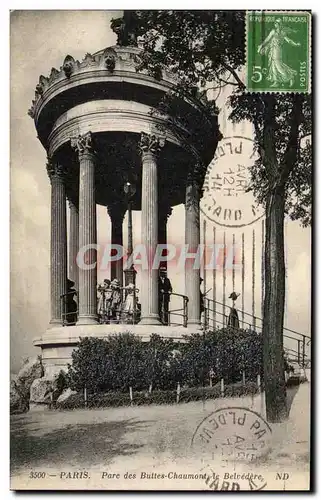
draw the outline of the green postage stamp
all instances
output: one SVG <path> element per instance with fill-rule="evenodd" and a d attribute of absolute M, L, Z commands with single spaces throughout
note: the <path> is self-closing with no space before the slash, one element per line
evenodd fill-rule
<path fill-rule="evenodd" d="M 311 13 L 307 11 L 303 12 L 289 11 L 248 11 L 246 22 L 246 52 L 247 90 L 255 92 L 310 92 L 311 70 L 310 64 L 311 50 L 310 36 L 311 32 Z"/>

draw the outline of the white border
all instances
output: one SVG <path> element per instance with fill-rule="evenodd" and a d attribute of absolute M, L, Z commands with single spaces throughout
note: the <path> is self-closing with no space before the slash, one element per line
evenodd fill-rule
<path fill-rule="evenodd" d="M 246 83 L 246 88 L 249 93 L 272 94 L 311 94 L 312 65 L 312 29 L 311 31 L 312 23 L 312 17 L 311 13 L 304 11 L 295 11 L 273 10 L 260 10 L 262 11 L 256 10 L 251 11 L 249 10 L 246 15 L 245 28 L 245 53 Z M 308 76 L 308 86 L 307 90 L 302 91 L 298 89 L 287 90 L 275 88 L 269 90 L 265 90 L 249 88 L 248 59 L 248 46 L 249 21 L 249 16 L 253 14 L 263 14 L 264 12 L 264 16 L 271 14 L 281 15 L 281 14 L 297 16 L 307 16 L 308 20 L 308 38 L 307 42 L 308 48 L 308 52 L 307 63 L 309 67 Z"/>

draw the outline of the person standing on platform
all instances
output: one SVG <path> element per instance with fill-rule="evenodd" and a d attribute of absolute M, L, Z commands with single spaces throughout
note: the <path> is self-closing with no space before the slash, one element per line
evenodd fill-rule
<path fill-rule="evenodd" d="M 122 314 L 126 323 L 132 324 L 136 322 L 135 321 L 137 314 L 137 305 L 138 301 L 137 294 L 139 290 L 137 289 L 133 283 L 129 283 L 125 288 L 126 293 L 126 297 L 123 306 L 122 310 Z"/>
<path fill-rule="evenodd" d="M 204 298 L 205 294 L 201 291 L 202 282 L 204 281 L 203 278 L 200 277 L 200 316 L 201 316 L 205 309 Z"/>
<path fill-rule="evenodd" d="M 104 324 L 108 323 L 110 314 L 111 291 L 110 284 L 110 280 L 108 279 L 104 279 L 103 283 L 98 286 L 98 291 L 99 295 L 98 300 L 98 311 L 99 319 L 100 323 Z"/>
<path fill-rule="evenodd" d="M 65 297 L 65 313 L 64 324 L 67 324 L 68 326 L 72 326 L 76 324 L 77 320 L 77 303 L 74 298 L 77 296 L 77 292 L 75 288 L 74 289 L 75 282 L 69 279 L 67 279 L 67 293 Z"/>
<path fill-rule="evenodd" d="M 158 296 L 159 294 L 159 315 L 161 320 L 164 325 L 168 324 L 169 303 L 170 301 L 170 293 L 172 293 L 172 288 L 171 283 L 167 275 L 167 271 L 165 267 L 161 267 L 159 271 Z"/>
<path fill-rule="evenodd" d="M 233 291 L 228 298 L 232 299 L 233 303 L 232 307 L 230 307 L 230 312 L 228 318 L 228 322 L 227 326 L 235 330 L 239 330 L 240 326 L 239 317 L 238 318 L 238 313 L 235 307 L 235 302 L 239 295 L 240 295 L 238 292 L 238 294 Z"/>
<path fill-rule="evenodd" d="M 122 302 L 122 292 L 119 280 L 115 278 L 115 279 L 112 280 L 111 285 L 112 292 L 111 307 L 112 322 L 117 323 L 119 323 L 120 319 L 121 308 Z"/>

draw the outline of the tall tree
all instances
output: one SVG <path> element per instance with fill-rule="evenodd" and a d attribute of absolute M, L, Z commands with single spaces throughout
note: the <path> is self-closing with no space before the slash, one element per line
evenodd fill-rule
<path fill-rule="evenodd" d="M 230 101 L 232 109 L 230 118 L 235 121 L 250 120 L 254 126 L 256 148 L 260 156 L 252 167 L 252 182 L 250 187 L 260 203 L 264 205 L 266 210 L 265 271 L 265 292 L 263 325 L 264 347 L 264 375 L 267 415 L 267 419 L 272 422 L 282 421 L 287 416 L 283 353 L 283 333 L 285 290 L 284 231 L 284 220 L 286 212 L 294 220 L 298 219 L 305 226 L 311 223 L 311 143 L 305 138 L 311 134 L 311 97 L 305 94 L 249 94 L 241 77 L 245 62 L 245 11 L 136 11 L 135 35 L 139 37 L 142 48 L 142 59 L 138 70 L 146 67 L 151 75 L 160 78 L 162 70 L 166 68 L 175 74 L 179 83 L 173 93 L 180 94 L 196 93 L 211 110 L 215 109 L 208 100 L 208 88 L 226 82 L 234 88 Z M 163 111 L 171 109 L 171 104 L 174 100 L 172 95 L 159 106 Z"/>

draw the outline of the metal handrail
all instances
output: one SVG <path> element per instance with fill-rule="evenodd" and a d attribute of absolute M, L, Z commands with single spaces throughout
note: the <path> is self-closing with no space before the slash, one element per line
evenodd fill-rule
<path fill-rule="evenodd" d="M 168 325 L 177 325 L 181 326 L 182 324 L 180 323 L 176 323 L 171 320 L 171 317 L 174 316 L 182 317 L 183 318 L 183 325 L 186 329 L 187 325 L 188 315 L 188 302 L 189 300 L 187 296 L 185 295 L 173 292 L 169 292 L 168 295 L 173 296 L 181 297 L 183 300 L 183 305 L 181 308 L 175 309 L 169 309 L 168 314 Z"/>
<path fill-rule="evenodd" d="M 120 287 L 119 289 L 121 292 L 121 304 L 118 312 L 120 317 L 113 318 L 109 318 L 109 324 L 117 323 L 121 323 L 133 324 L 137 323 L 137 316 L 139 312 L 139 307 L 137 307 L 137 303 L 136 299 L 137 295 L 137 289 L 134 289 L 133 298 L 133 311 L 132 318 L 130 323 L 128 323 L 128 317 L 126 322 L 124 321 L 123 308 L 127 294 L 128 288 L 124 287 Z M 78 309 L 72 312 L 68 312 L 67 307 L 67 300 L 68 295 L 73 294 L 74 296 L 75 292 L 73 291 L 61 295 L 60 298 L 62 301 L 62 326 L 72 326 L 77 322 L 79 313 Z M 71 322 L 67 319 L 75 315 L 76 317 L 76 322 Z"/>
<path fill-rule="evenodd" d="M 285 347 L 289 353 L 291 350 L 296 356 L 296 360 L 298 364 L 304 367 L 310 362 L 310 360 L 306 352 L 306 348 L 311 345 L 311 337 L 305 334 L 283 327 L 283 338 L 292 340 L 297 343 L 297 350 Z M 213 324 L 213 331 L 216 324 L 222 325 L 223 327 L 227 326 L 228 315 L 224 314 L 225 307 L 228 311 L 230 308 L 228 305 L 212 299 L 205 297 L 204 303 L 205 305 L 204 318 L 203 322 L 205 331 L 210 328 L 210 311 L 214 314 L 212 320 Z M 242 326 L 247 325 L 256 332 L 262 333 L 263 320 L 260 317 L 254 316 L 245 311 L 235 308 L 238 313 L 242 318 L 241 322 Z M 244 321 L 244 315 L 251 317 L 253 321 Z M 217 309 L 216 305 L 223 306 L 223 312 Z M 221 321 L 216 316 L 223 317 Z M 261 320 L 261 325 L 256 324 Z M 289 335 L 291 333 L 297 336 Z"/>
<path fill-rule="evenodd" d="M 244 316 L 249 316 L 254 319 L 262 322 L 263 324 L 263 320 L 261 317 L 254 315 L 241 309 L 239 309 L 235 307 L 236 310 L 241 316 L 246 315 Z M 311 338 L 309 335 L 284 327 L 283 330 L 289 332 L 293 333 L 302 337 L 309 338 L 311 343 Z M 228 305 L 214 300 L 207 297 L 205 297 L 205 300 L 214 304 L 217 304 L 226 308 L 229 309 Z M 251 323 L 244 321 L 245 324 L 253 325 L 253 322 Z M 218 314 L 224 314 L 217 311 L 215 312 Z"/>
<path fill-rule="evenodd" d="M 124 324 L 135 324 L 139 321 L 138 317 L 140 310 L 136 298 L 138 289 L 134 288 L 133 299 L 133 312 L 130 317 L 125 317 L 124 306 L 128 291 L 128 288 L 124 287 L 120 287 L 119 289 L 121 293 L 121 302 L 116 318 L 108 318 L 108 323 L 112 324 L 116 324 L 120 323 Z M 182 298 L 183 304 L 181 308 L 171 309 L 168 310 L 168 325 L 179 325 L 187 327 L 188 311 L 188 297 L 185 295 L 173 292 L 169 292 L 168 295 Z M 78 309 L 72 312 L 68 312 L 67 307 L 67 296 L 76 292 L 68 292 L 60 296 L 62 302 L 62 322 L 63 326 L 74 325 L 78 319 Z M 74 315 L 76 316 L 76 321 L 71 323 L 67 319 Z M 182 318 L 182 322 L 176 322 L 172 320 L 173 316 L 176 317 Z"/>
<path fill-rule="evenodd" d="M 68 312 L 67 307 L 67 300 L 68 295 L 77 295 L 77 290 L 73 290 L 75 291 L 66 292 L 65 294 L 60 295 L 60 298 L 62 302 L 62 326 L 67 326 L 65 325 L 71 326 L 75 325 L 78 319 L 78 309 L 77 307 L 76 311 Z M 75 316 L 75 321 L 69 322 L 68 319 L 69 318 L 73 316 Z"/>

